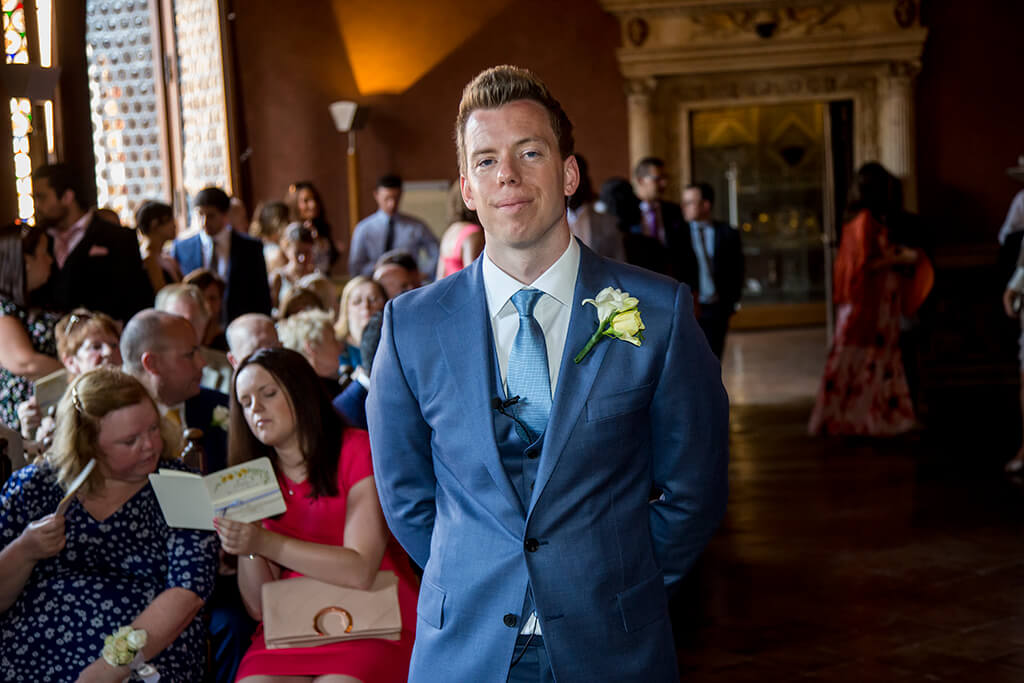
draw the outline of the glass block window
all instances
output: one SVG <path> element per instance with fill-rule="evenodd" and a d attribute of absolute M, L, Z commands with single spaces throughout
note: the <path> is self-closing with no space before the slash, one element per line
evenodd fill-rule
<path fill-rule="evenodd" d="M 175 41 L 177 46 L 182 136 L 182 185 L 189 203 L 199 190 L 212 185 L 220 187 L 230 194 L 232 192 L 225 90 L 221 49 L 220 11 L 217 0 L 174 0 Z"/>
<path fill-rule="evenodd" d="M 13 144 L 14 162 L 19 219 L 30 224 L 34 224 L 34 205 L 32 197 L 32 182 L 31 178 L 32 166 L 30 143 L 30 136 L 33 131 L 32 122 L 32 104 L 28 98 L 10 98 L 11 121 L 13 137 Z"/>
<path fill-rule="evenodd" d="M 7 64 L 29 64 L 28 43 L 26 30 L 25 9 L 23 3 L 19 0 L 2 0 L 3 26 L 5 41 L 5 55 Z"/>
<path fill-rule="evenodd" d="M 161 143 L 159 106 L 154 81 L 156 59 L 152 42 L 156 9 L 156 0 L 89 0 L 86 4 L 86 51 L 88 63 L 93 141 L 96 162 L 97 206 L 112 208 L 126 225 L 132 225 L 134 210 L 146 199 L 169 200 L 170 194 L 169 182 L 165 176 Z"/>

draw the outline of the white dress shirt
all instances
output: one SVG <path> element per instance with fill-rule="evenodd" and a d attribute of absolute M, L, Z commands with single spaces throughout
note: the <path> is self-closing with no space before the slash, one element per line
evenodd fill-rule
<path fill-rule="evenodd" d="M 215 248 L 218 260 L 217 274 L 223 281 L 227 282 L 229 266 L 231 235 L 232 227 L 226 224 L 215 237 L 211 238 L 204 230 L 200 230 L 199 234 L 202 247 L 204 267 L 210 268 L 213 258 Z"/>
<path fill-rule="evenodd" d="M 519 327 L 519 315 L 510 298 L 521 289 L 533 288 L 543 292 L 534 309 L 533 316 L 542 328 L 545 338 L 552 397 L 556 388 L 559 370 L 567 336 L 580 259 L 580 250 L 575 238 L 570 237 L 568 247 L 558 260 L 533 282 L 526 286 L 503 271 L 491 261 L 485 247 L 482 265 L 483 279 L 502 383 L 507 393 L 507 373 L 510 351 Z M 522 635 L 542 635 L 541 627 L 535 613 L 531 613 L 520 631 Z"/>
<path fill-rule="evenodd" d="M 522 289 L 533 288 L 544 292 L 534 308 L 534 316 L 544 332 L 552 397 L 556 389 L 559 369 L 566 341 L 580 259 L 580 249 L 575 239 L 570 238 L 568 247 L 558 260 L 532 283 L 525 285 L 503 271 L 491 261 L 485 246 L 482 272 L 488 308 L 503 387 L 507 385 L 507 373 L 509 354 L 519 327 L 519 315 L 510 297 Z"/>

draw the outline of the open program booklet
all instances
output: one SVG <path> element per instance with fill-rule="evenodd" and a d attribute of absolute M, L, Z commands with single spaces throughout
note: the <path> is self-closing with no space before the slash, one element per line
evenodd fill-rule
<path fill-rule="evenodd" d="M 247 522 L 256 521 L 285 512 L 286 506 L 270 460 L 264 457 L 203 476 L 176 470 L 162 469 L 148 476 L 169 527 L 214 530 L 213 520 L 216 516 Z"/>

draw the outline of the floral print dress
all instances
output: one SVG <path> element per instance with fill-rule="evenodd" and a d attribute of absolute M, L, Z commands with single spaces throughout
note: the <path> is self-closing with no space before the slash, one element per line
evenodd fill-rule
<path fill-rule="evenodd" d="M 40 353 L 56 357 L 57 354 L 54 327 L 60 316 L 56 313 L 26 310 L 7 297 L 0 296 L 0 316 L 10 316 L 18 319 L 27 332 L 34 350 Z M 17 405 L 31 397 L 34 390 L 32 380 L 12 373 L 0 366 L 0 420 L 13 429 L 20 429 L 16 409 Z"/>
<path fill-rule="evenodd" d="M 14 604 L 0 616 L 0 681 L 75 681 L 81 671 L 101 655 L 104 637 L 131 622 L 162 592 L 173 587 L 186 588 L 206 600 L 212 592 L 218 557 L 218 541 L 212 532 L 167 527 L 152 487 L 148 484 L 103 522 L 95 520 L 76 498 L 65 515 L 67 545 L 58 555 L 38 562 Z M 29 523 L 55 511 L 63 495 L 54 470 L 45 462 L 39 466 L 31 465 L 14 473 L 0 494 L 0 549 L 16 539 Z M 206 636 L 203 620 L 197 615 L 173 643 L 149 661 L 160 671 L 162 681 L 200 681 L 205 670 Z M 175 461 L 161 461 L 161 468 L 187 469 Z"/>

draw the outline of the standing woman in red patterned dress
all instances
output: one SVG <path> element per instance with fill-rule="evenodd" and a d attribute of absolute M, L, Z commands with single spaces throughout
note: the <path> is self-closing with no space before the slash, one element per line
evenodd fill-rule
<path fill-rule="evenodd" d="M 825 366 L 824 374 L 808 428 L 810 434 L 888 436 L 910 431 L 916 422 L 899 346 L 899 323 L 901 314 L 910 315 L 923 301 L 931 287 L 934 271 L 921 250 L 897 246 L 889 242 L 885 221 L 891 205 L 892 177 L 879 163 L 870 162 L 859 169 L 848 197 L 846 217 L 834 270 L 833 300 L 836 305 L 836 331 Z"/>

